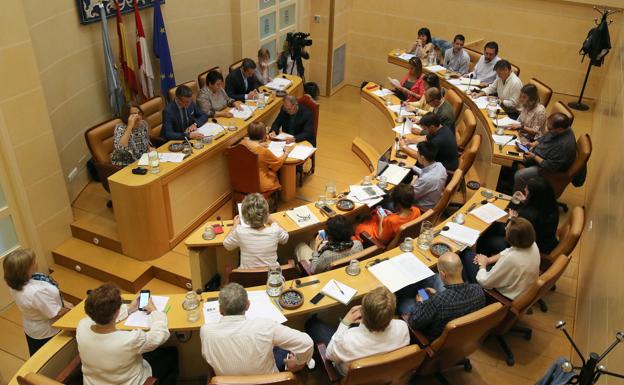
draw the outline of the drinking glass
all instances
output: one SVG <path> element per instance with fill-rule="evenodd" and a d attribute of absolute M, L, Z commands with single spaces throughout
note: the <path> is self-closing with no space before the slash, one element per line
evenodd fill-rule
<path fill-rule="evenodd" d="M 378 177 L 378 187 L 382 189 L 385 189 L 387 186 L 387 177 L 382 175 Z"/>
<path fill-rule="evenodd" d="M 418 246 L 421 250 L 429 250 L 433 240 L 432 223 L 428 221 L 424 221 L 421 228 L 421 232 L 417 240 Z"/>
<path fill-rule="evenodd" d="M 406 237 L 399 247 L 401 251 L 406 252 L 412 252 L 413 250 L 413 238 L 409 237 Z"/>
<path fill-rule="evenodd" d="M 148 153 L 148 159 L 150 167 L 150 173 L 154 173 L 155 174 L 160 172 L 159 165 L 159 156 L 157 152 L 156 151 L 152 151 Z"/>
<path fill-rule="evenodd" d="M 198 321 L 200 316 L 200 300 L 197 294 L 193 291 L 189 291 L 185 296 L 182 306 L 186 310 L 187 314 L 187 321 L 193 323 Z"/>
<path fill-rule="evenodd" d="M 334 182 L 328 182 L 325 187 L 325 191 L 326 203 L 330 205 L 336 203 L 336 187 Z"/>
<path fill-rule="evenodd" d="M 267 287 L 266 291 L 268 295 L 272 297 L 276 297 L 280 295 L 283 289 L 284 279 L 280 265 L 276 263 L 269 266 L 268 270 Z"/>

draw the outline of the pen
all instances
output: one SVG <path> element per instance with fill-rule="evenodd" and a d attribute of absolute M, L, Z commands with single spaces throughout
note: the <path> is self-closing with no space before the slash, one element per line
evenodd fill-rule
<path fill-rule="evenodd" d="M 338 289 L 339 289 L 340 293 L 343 295 L 345 294 L 341 288 L 338 284 L 336 280 L 333 280 L 333 281 Z"/>
<path fill-rule="evenodd" d="M 167 314 L 171 307 L 171 304 L 168 304 L 165 309 L 164 312 L 166 314 Z"/>

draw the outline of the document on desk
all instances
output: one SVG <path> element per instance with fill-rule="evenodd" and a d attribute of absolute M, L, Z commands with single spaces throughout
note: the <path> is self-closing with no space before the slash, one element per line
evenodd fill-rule
<path fill-rule="evenodd" d="M 429 268 L 418 258 L 413 253 L 408 252 L 381 262 L 369 267 L 368 270 L 385 286 L 393 293 L 407 286 L 421 281 L 434 275 L 434 272 Z"/>
<path fill-rule="evenodd" d="M 516 120 L 512 119 L 507 116 L 504 116 L 506 117 L 495 119 L 497 118 L 492 119 L 492 122 L 498 127 L 508 127 L 514 124 L 520 123 Z"/>
<path fill-rule="evenodd" d="M 406 118 L 402 124 L 393 128 L 393 132 L 394 131 L 402 135 L 405 135 L 411 133 L 412 128 L 415 126 L 420 129 L 420 125 L 413 123 L 411 119 L 407 118 Z"/>
<path fill-rule="evenodd" d="M 255 106 L 251 106 L 246 104 L 241 104 L 241 110 L 238 110 L 238 109 L 234 107 L 229 110 L 233 115 L 234 118 L 245 120 L 249 119 L 253 114 L 256 108 Z"/>
<path fill-rule="evenodd" d="M 473 78 L 471 79 L 467 77 L 464 77 L 460 78 L 460 84 L 467 85 L 469 85 L 477 87 L 481 84 L 482 81 L 479 79 Z"/>
<path fill-rule="evenodd" d="M 248 291 L 247 294 L 251 305 L 245 314 L 246 319 L 255 319 L 260 318 L 271 319 L 279 323 L 283 323 L 287 321 L 286 317 L 279 310 L 271 301 L 269 297 L 265 291 Z M 222 317 L 219 310 L 219 301 L 210 301 L 203 304 L 204 324 L 219 322 Z"/>
<path fill-rule="evenodd" d="M 274 137 L 274 139 L 278 140 L 279 141 L 284 141 L 288 139 L 294 138 L 294 136 L 283 132 Z"/>
<path fill-rule="evenodd" d="M 311 211 L 307 206 L 300 206 L 286 211 L 286 215 L 298 226 L 302 228 L 316 224 L 320 222 L 316 216 Z"/>
<path fill-rule="evenodd" d="M 381 175 L 382 176 L 386 177 L 387 182 L 392 184 L 397 185 L 406 177 L 410 170 L 411 169 L 404 168 L 390 163 Z"/>
<path fill-rule="evenodd" d="M 476 242 L 480 235 L 479 231 L 473 229 L 463 225 L 457 224 L 453 222 L 449 222 L 444 226 L 450 229 L 441 231 L 440 235 L 467 246 L 473 246 Z"/>
<path fill-rule="evenodd" d="M 322 293 L 345 305 L 347 305 L 357 293 L 357 290 L 345 284 L 331 278 L 326 285 L 321 289 L 321 293 Z"/>
<path fill-rule="evenodd" d="M 245 227 L 249 228 L 250 227 L 245 221 L 241 213 L 242 213 L 242 201 L 241 203 L 237 203 L 238 213 L 240 224 L 241 227 Z"/>
<path fill-rule="evenodd" d="M 133 313 L 129 315 L 124 324 L 126 326 L 131 327 L 148 329 L 150 327 L 149 322 L 149 315 L 143 311 L 138 310 Z M 166 305 L 170 298 L 166 296 L 160 296 L 152 295 L 151 298 L 153 302 L 155 307 L 160 311 L 164 311 Z"/>
<path fill-rule="evenodd" d="M 414 112 L 410 111 L 409 111 L 403 106 L 399 104 L 397 105 L 392 105 L 388 107 L 391 111 L 397 114 L 401 113 L 400 114 L 400 116 L 406 117 L 407 116 L 414 116 L 415 114 Z"/>
<path fill-rule="evenodd" d="M 375 95 L 382 98 L 388 95 L 392 95 L 393 93 L 394 92 L 390 90 L 385 88 L 381 88 L 383 89 L 379 89 L 372 92 Z"/>
<path fill-rule="evenodd" d="M 347 196 L 348 199 L 350 199 L 356 203 L 363 204 L 367 205 L 369 208 L 374 206 L 383 200 L 383 197 L 379 197 L 367 199 L 363 199 L 363 200 L 357 198 L 354 194 L 350 193 Z"/>
<path fill-rule="evenodd" d="M 149 160 L 148 155 L 149 154 L 146 153 L 142 154 L 139 160 L 137 165 L 140 166 L 148 166 L 149 164 Z"/>
<path fill-rule="evenodd" d="M 507 144 L 511 145 L 515 144 L 515 140 L 512 140 L 515 138 L 511 135 L 500 135 L 492 134 L 493 142 L 494 140 L 495 144 L 502 145 L 507 145 Z"/>
<path fill-rule="evenodd" d="M 487 96 L 483 96 L 473 99 L 473 101 L 477 106 L 480 109 L 485 109 L 488 105 L 489 101 Z"/>
<path fill-rule="evenodd" d="M 293 150 L 292 150 L 288 156 L 290 158 L 294 159 L 305 160 L 311 156 L 316 150 L 316 148 L 310 146 L 300 145 L 296 145 Z"/>
<path fill-rule="evenodd" d="M 403 60 L 408 61 L 412 58 L 416 56 L 416 55 L 408 53 L 404 53 L 400 55 L 399 54 L 398 58 Z"/>
<path fill-rule="evenodd" d="M 469 214 L 474 216 L 487 223 L 490 224 L 508 215 L 506 212 L 497 206 L 491 203 L 486 204 L 472 210 Z"/>
<path fill-rule="evenodd" d="M 440 65 L 432 65 L 434 66 L 430 66 L 424 67 L 429 71 L 435 73 L 448 70 L 446 68 Z"/>
<path fill-rule="evenodd" d="M 216 136 L 223 132 L 224 130 L 222 126 L 218 124 L 212 122 L 208 122 L 197 129 L 199 130 L 196 131 L 206 136 Z"/>
<path fill-rule="evenodd" d="M 179 152 L 174 153 L 166 152 L 164 153 L 159 153 L 159 162 L 163 163 L 167 162 L 176 163 L 180 163 L 183 161 L 186 154 Z"/>
<path fill-rule="evenodd" d="M 292 84 L 292 81 L 288 79 L 276 77 L 271 81 L 265 84 L 267 88 L 279 91 L 288 89 Z"/>
<path fill-rule="evenodd" d="M 281 157 L 284 153 L 284 148 L 286 145 L 286 143 L 282 141 L 270 141 L 268 147 L 271 152 L 277 157 Z"/>
<path fill-rule="evenodd" d="M 359 185 L 349 185 L 350 194 L 356 197 L 359 201 L 363 201 L 384 196 L 386 193 L 380 188 L 376 185 L 369 185 L 365 186 Z"/>

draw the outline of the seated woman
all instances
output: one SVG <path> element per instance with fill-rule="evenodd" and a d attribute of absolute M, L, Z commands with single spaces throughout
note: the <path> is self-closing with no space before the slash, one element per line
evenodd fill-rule
<path fill-rule="evenodd" d="M 220 71 L 214 70 L 208 73 L 206 77 L 206 85 L 199 92 L 197 99 L 197 103 L 202 111 L 207 114 L 209 118 L 218 117 L 224 117 L 229 118 L 233 117 L 233 114 L 225 109 L 227 107 L 234 107 L 240 110 L 241 108 L 241 103 L 228 96 L 224 88 L 224 80 Z"/>
<path fill-rule="evenodd" d="M 420 100 L 424 94 L 424 86 L 422 64 L 420 60 L 421 59 L 413 58 L 409 60 L 410 68 L 408 72 L 403 79 L 398 83 L 396 79 L 392 79 L 392 83 L 395 88 L 394 92 L 397 97 L 403 101 L 414 102 Z"/>
<path fill-rule="evenodd" d="M 421 213 L 418 207 L 412 206 L 414 199 L 414 189 L 409 184 L 401 183 L 392 190 L 390 198 L 393 204 L 394 213 L 387 213 L 384 209 L 379 206 L 371 211 L 371 218 L 357 225 L 355 232 L 356 239 L 361 240 L 360 234 L 365 231 L 376 240 L 381 242 L 387 245 L 395 236 L 399 230 L 400 226 L 419 217 Z"/>
<path fill-rule="evenodd" d="M 424 88 L 423 95 L 418 101 L 412 102 L 407 103 L 407 110 L 416 112 L 417 115 L 421 116 L 425 114 L 434 110 L 434 107 L 427 104 L 426 99 L 424 94 L 428 89 L 432 88 L 436 88 L 442 91 L 439 78 L 435 73 L 428 73 L 423 76 L 423 84 Z"/>
<path fill-rule="evenodd" d="M 111 161 L 113 165 L 124 167 L 134 162 L 140 158 L 142 154 L 152 151 L 153 147 L 149 138 L 149 126 L 146 120 L 143 119 L 143 112 L 139 106 L 127 104 L 122 107 L 120 119 L 125 123 L 117 124 L 114 130 L 114 137 L 113 141 L 114 149 L 111 155 Z"/>
<path fill-rule="evenodd" d="M 60 331 L 52 327 L 52 324 L 72 308 L 71 303 L 64 302 L 56 282 L 47 275 L 37 272 L 38 266 L 34 252 L 28 249 L 18 249 L 5 256 L 3 263 L 4 279 L 10 290 L 11 296 L 15 299 L 15 303 L 22 315 L 23 328 L 25 333 L 29 352 L 31 356 Z"/>
<path fill-rule="evenodd" d="M 532 224 L 536 234 L 536 243 L 541 253 L 548 254 L 558 245 L 557 232 L 559 221 L 559 215 L 558 206 L 552 185 L 544 178 L 539 176 L 529 180 L 525 188 L 524 193 L 518 192 L 514 195 L 521 201 L 518 205 L 510 205 L 509 213 L 511 217 L 519 217 L 527 219 Z M 495 222 L 481 236 L 477 242 L 477 252 L 490 256 L 498 253 L 510 246 L 505 239 L 505 229 L 502 223 Z"/>
<path fill-rule="evenodd" d="M 506 241 L 511 245 L 495 256 L 489 257 L 482 254 L 476 254 L 470 250 L 463 253 L 462 259 L 466 281 L 473 283 L 479 283 L 484 289 L 495 289 L 507 298 L 513 300 L 530 288 L 537 280 L 539 276 L 540 258 L 540 253 L 535 241 L 535 232 L 530 222 L 523 218 L 511 218 L 506 225 Z M 486 267 L 494 265 L 488 272 Z"/>
<path fill-rule="evenodd" d="M 149 316 L 148 321 L 151 328 L 147 331 L 136 329 L 130 331 L 117 329 L 116 323 L 138 310 L 138 298 L 127 306 L 123 305 L 119 289 L 113 283 L 106 283 L 90 292 L 85 302 L 85 311 L 88 316 L 79 322 L 76 331 L 76 339 L 82 366 L 84 384 L 90 385 L 109 384 L 141 385 L 150 376 L 158 378 L 158 384 L 175 384 L 178 373 L 178 354 L 175 348 L 158 348 L 169 339 L 167 316 L 163 311 L 158 310 L 150 299 L 144 310 Z"/>
<path fill-rule="evenodd" d="M 265 198 L 259 193 L 254 193 L 246 196 L 243 201 L 241 207 L 241 212 L 234 219 L 234 223 L 232 228 L 223 241 L 223 246 L 230 251 L 240 247 L 240 268 L 246 269 L 267 267 L 277 262 L 278 258 L 277 253 L 278 244 L 286 244 L 290 235 L 286 231 L 270 218 L 269 213 L 269 205 Z"/>
<path fill-rule="evenodd" d="M 255 70 L 255 75 L 262 85 L 266 84 L 272 80 L 269 74 L 269 66 L 270 54 L 269 50 L 265 48 L 261 48 L 258 52 L 257 66 Z"/>
<path fill-rule="evenodd" d="M 294 146 L 285 146 L 282 154 L 279 158 L 268 148 L 268 144 L 265 124 L 261 122 L 252 122 L 248 128 L 248 137 L 244 139 L 240 142 L 247 147 L 252 152 L 258 155 L 260 179 L 260 192 L 265 192 L 274 190 L 280 187 L 277 171 L 281 168 Z"/>
<path fill-rule="evenodd" d="M 532 84 L 526 84 L 521 89 L 519 98 L 520 114 L 518 119 L 519 123 L 510 126 L 510 128 L 519 130 L 526 135 L 529 140 L 534 140 L 546 133 L 546 121 L 547 119 L 545 107 L 540 102 L 538 91 L 536 86 Z"/>
<path fill-rule="evenodd" d="M 410 49 L 409 53 L 416 55 L 417 58 L 423 60 L 427 58 L 430 52 L 434 51 L 435 48 L 432 42 L 431 32 L 428 28 L 424 27 L 418 30 L 418 38 Z"/>
<path fill-rule="evenodd" d="M 336 215 L 327 220 L 326 225 L 326 241 L 319 234 L 309 245 L 303 242 L 298 244 L 295 249 L 295 253 L 299 261 L 304 260 L 309 261 L 311 270 L 315 274 L 325 271 L 333 261 L 353 254 L 363 250 L 362 243 L 358 240 L 352 240 L 353 229 L 347 218 L 341 215 Z"/>

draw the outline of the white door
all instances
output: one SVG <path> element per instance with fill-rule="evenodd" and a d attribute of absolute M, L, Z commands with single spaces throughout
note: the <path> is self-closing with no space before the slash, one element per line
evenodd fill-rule
<path fill-rule="evenodd" d="M 8 287 L 4 281 L 2 264 L 6 255 L 12 251 L 18 248 L 23 244 L 20 240 L 21 237 L 17 221 L 14 201 L 10 199 L 7 182 L 6 175 L 1 168 L 2 164 L 0 159 L 0 310 L 3 309 L 12 302 Z"/>

